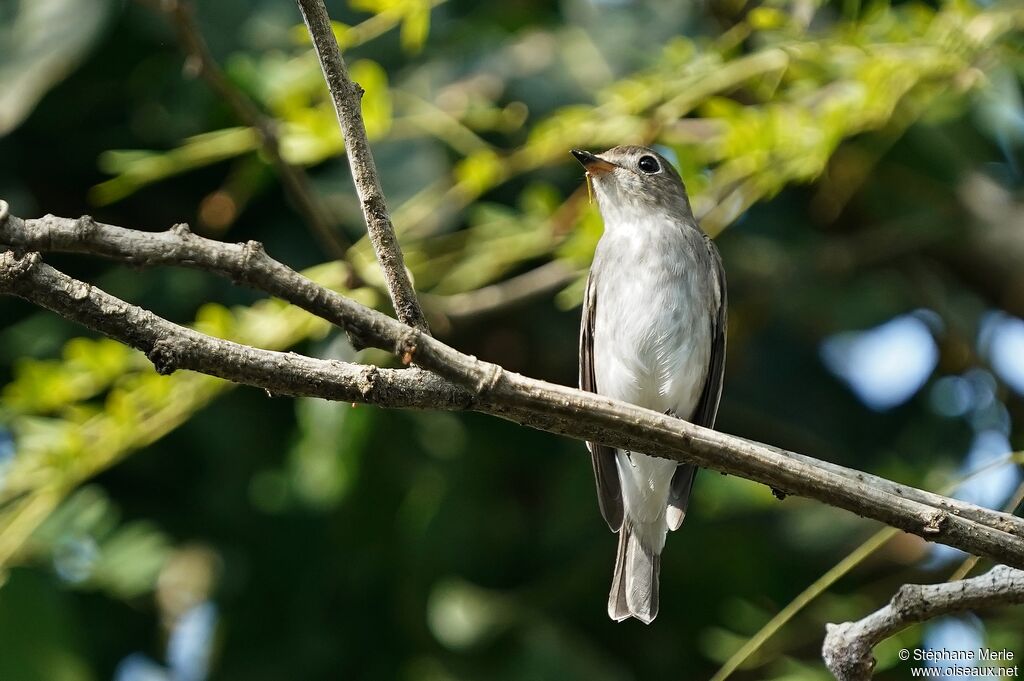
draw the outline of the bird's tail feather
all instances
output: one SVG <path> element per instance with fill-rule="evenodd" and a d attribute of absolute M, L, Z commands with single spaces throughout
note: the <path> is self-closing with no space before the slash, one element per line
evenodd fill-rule
<path fill-rule="evenodd" d="M 658 612 L 659 602 L 659 586 L 660 554 L 644 545 L 628 521 L 623 523 L 619 533 L 618 549 L 608 605 L 608 614 L 611 619 L 620 621 L 632 616 L 647 624 L 653 621 Z"/>

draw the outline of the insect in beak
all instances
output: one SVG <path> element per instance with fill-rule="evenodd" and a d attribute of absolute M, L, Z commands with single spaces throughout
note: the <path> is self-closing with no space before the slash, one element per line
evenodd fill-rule
<path fill-rule="evenodd" d="M 573 149 L 571 152 L 584 167 L 589 176 L 598 176 L 608 172 L 617 167 L 615 164 L 611 163 L 588 151 L 583 150 Z"/>

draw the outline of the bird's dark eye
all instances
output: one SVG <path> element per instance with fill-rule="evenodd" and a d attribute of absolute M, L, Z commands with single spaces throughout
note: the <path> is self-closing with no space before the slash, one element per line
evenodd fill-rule
<path fill-rule="evenodd" d="M 652 174 L 656 173 L 661 169 L 656 158 L 650 155 L 645 155 L 640 158 L 638 162 L 638 168 L 642 171 L 648 174 Z"/>

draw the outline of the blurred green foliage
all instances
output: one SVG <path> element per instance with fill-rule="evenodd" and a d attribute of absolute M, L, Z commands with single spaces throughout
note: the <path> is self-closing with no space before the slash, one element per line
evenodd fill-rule
<path fill-rule="evenodd" d="M 601 223 L 567 149 L 655 143 L 677 160 L 705 229 L 719 236 L 730 283 L 730 346 L 721 429 L 933 488 L 953 480 L 976 434 L 1001 428 L 1011 448 L 1024 449 L 1022 396 L 992 366 L 982 331 L 992 309 L 1024 317 L 1017 264 L 1024 258 L 1020 221 L 1024 8 L 1015 3 L 867 3 L 771 0 L 758 4 L 572 0 L 478 5 L 454 0 L 357 0 L 329 5 L 354 78 L 365 88 L 364 115 L 408 262 L 436 331 L 458 347 L 532 376 L 574 383 L 577 304 Z M 732 478 L 702 474 L 691 516 L 664 554 L 663 611 L 652 628 L 609 623 L 603 613 L 615 540 L 600 523 L 582 445 L 472 414 L 399 413 L 306 400 L 282 400 L 192 373 L 157 376 L 143 356 L 16 301 L 0 299 L 0 647 L 0 679 L 107 679 L 138 651 L 174 670 L 175 631 L 192 606 L 210 599 L 220 612 L 210 678 L 607 679 L 643 677 L 708 678 L 798 593 L 869 536 L 874 527 L 796 498 L 779 505 L 766 489 Z M 125 227 L 160 228 L 184 220 L 220 239 L 262 239 L 273 255 L 371 306 L 387 308 L 350 184 L 333 109 L 295 7 L 284 1 L 198 3 L 199 24 L 232 82 L 277 121 L 283 158 L 309 171 L 313 188 L 353 245 L 344 262 L 329 263 L 270 172 L 258 138 L 185 66 L 168 23 L 152 6 L 40 1 L 0 6 L 20 26 L 45 4 L 82 26 L 62 57 L 78 66 L 69 77 L 28 48 L 0 57 L 0 73 L 21 73 L 26 96 L 0 98 L 0 156 L 17 160 L 0 170 L 0 194 L 18 215 L 86 213 Z M 191 271 L 132 272 L 104 263 L 53 257 L 57 264 L 159 314 L 238 342 L 349 360 L 391 362 L 383 353 L 355 350 L 335 331 L 305 313 Z M 952 568 L 925 564 L 926 547 L 898 534 L 800 611 L 742 663 L 736 679 L 827 679 L 818 655 L 825 622 L 859 617 L 882 604 L 903 582 L 944 578 Z M 925 308 L 938 358 L 913 398 L 890 410 L 873 410 L 827 370 L 818 348 L 838 332 L 864 329 Z M 468 318 L 447 315 L 449 302 L 551 262 L 569 272 L 530 300 Z M 1020 611 L 987 616 L 989 639 L 1024 655 Z M 895 651 L 921 642 L 916 628 L 878 648 L 880 678 L 906 678 Z M 957 415 L 942 404 L 944 378 L 989 387 Z"/>

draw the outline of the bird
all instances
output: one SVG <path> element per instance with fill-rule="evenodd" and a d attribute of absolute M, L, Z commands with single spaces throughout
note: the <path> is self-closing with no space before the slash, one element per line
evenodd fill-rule
<path fill-rule="evenodd" d="M 625 145 L 597 154 L 573 148 L 591 183 L 604 226 L 587 279 L 582 313 L 579 355 L 579 379 L 581 389 L 681 418 L 703 427 L 714 427 L 722 391 L 726 345 L 727 295 L 724 267 L 716 246 L 695 220 L 681 175 L 665 157 L 648 147 Z M 649 625 L 658 614 L 660 560 L 668 531 L 678 529 L 684 520 L 697 467 L 658 457 L 654 452 L 632 452 L 588 441 L 601 513 L 611 530 L 619 535 L 607 612 L 617 622 L 632 617 Z"/>

